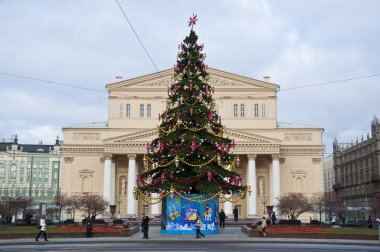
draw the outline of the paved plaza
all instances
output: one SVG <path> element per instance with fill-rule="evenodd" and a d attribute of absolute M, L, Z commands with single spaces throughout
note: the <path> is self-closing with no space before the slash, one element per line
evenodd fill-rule
<path fill-rule="evenodd" d="M 168 243 L 172 242 L 195 243 L 221 243 L 225 242 L 232 243 L 280 243 L 324 244 L 326 244 L 368 245 L 380 246 L 380 241 L 378 240 L 328 239 L 308 239 L 286 238 L 270 238 L 250 237 L 242 231 L 240 226 L 227 227 L 218 234 L 209 234 L 204 238 L 195 239 L 195 231 L 193 235 L 176 235 L 160 234 L 160 226 L 151 226 L 149 232 L 149 239 L 142 239 L 142 233 L 139 232 L 134 234 L 130 237 L 103 237 L 81 238 L 48 238 L 48 242 L 43 241 L 35 242 L 34 238 L 12 239 L 0 239 L 0 246 L 14 244 L 27 244 L 50 243 L 55 243 L 59 244 L 68 243 L 134 243 L 138 242 L 145 243 Z"/>

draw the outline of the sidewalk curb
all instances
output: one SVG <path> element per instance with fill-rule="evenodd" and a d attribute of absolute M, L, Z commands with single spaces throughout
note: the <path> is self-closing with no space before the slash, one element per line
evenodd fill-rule
<path fill-rule="evenodd" d="M 98 243 L 183 243 L 187 244 L 200 243 L 206 243 L 210 244 L 215 243 L 219 244 L 228 243 L 281 243 L 294 244 L 298 243 L 307 244 L 326 244 L 347 245 L 370 246 L 375 246 L 380 247 L 380 241 L 374 241 L 370 242 L 361 240 L 331 240 L 317 239 L 313 240 L 307 239 L 290 239 L 268 238 L 256 238 L 237 240 L 228 240 L 222 241 L 214 239 L 210 240 L 204 239 L 187 239 L 183 240 L 173 239 L 150 239 L 146 240 L 140 239 L 96 239 L 91 238 L 87 239 L 81 239 L 59 240 L 49 240 L 48 242 L 42 241 L 37 242 L 35 241 L 21 241 L 17 239 L 12 241 L 8 241 L 0 243 L 0 247 L 4 246 L 25 245 L 40 245 L 42 246 L 50 244 L 75 244 Z"/>

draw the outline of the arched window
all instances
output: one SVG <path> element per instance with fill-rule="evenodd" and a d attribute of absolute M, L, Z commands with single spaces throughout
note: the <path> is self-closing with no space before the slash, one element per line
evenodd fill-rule
<path fill-rule="evenodd" d="M 245 117 L 245 106 L 246 105 L 242 104 L 240 106 L 240 117 Z"/>
<path fill-rule="evenodd" d="M 259 117 L 259 106 L 260 105 L 256 104 L 254 106 L 254 117 Z"/>
<path fill-rule="evenodd" d="M 17 169 L 16 164 L 12 164 L 10 167 L 10 178 L 12 179 L 16 179 L 17 171 Z"/>
<path fill-rule="evenodd" d="M 2 163 L 0 165 L 0 178 L 5 178 L 5 165 L 6 164 Z"/>
<path fill-rule="evenodd" d="M 131 108 L 130 104 L 127 104 L 126 107 L 126 117 L 130 117 L 131 115 Z"/>
<path fill-rule="evenodd" d="M 90 192 L 90 179 L 86 176 L 85 175 L 82 179 L 82 193 Z"/>
<path fill-rule="evenodd" d="M 151 117 L 151 106 L 149 103 L 147 106 L 147 117 Z"/>
<path fill-rule="evenodd" d="M 119 108 L 119 117 L 123 117 L 124 115 L 124 105 L 121 104 Z"/>
<path fill-rule="evenodd" d="M 144 104 L 140 104 L 140 117 L 144 117 Z"/>
<path fill-rule="evenodd" d="M 238 117 L 238 106 L 239 105 L 235 104 L 233 106 L 233 115 L 234 117 Z"/>
<path fill-rule="evenodd" d="M 303 191 L 303 181 L 301 177 L 297 177 L 296 180 L 296 192 L 298 193 L 302 193 Z"/>
<path fill-rule="evenodd" d="M 262 104 L 261 109 L 262 118 L 263 117 L 267 116 L 266 115 L 265 104 Z"/>

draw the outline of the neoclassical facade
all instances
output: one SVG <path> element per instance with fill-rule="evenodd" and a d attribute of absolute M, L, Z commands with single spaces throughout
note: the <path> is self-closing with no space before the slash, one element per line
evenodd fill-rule
<path fill-rule="evenodd" d="M 245 183 L 252 187 L 252 194 L 245 199 L 234 204 L 228 203 L 220 204 L 227 214 L 231 216 L 233 207 L 238 206 L 240 218 L 248 218 L 263 215 L 266 205 L 274 205 L 281 195 L 291 192 L 301 192 L 310 198 L 314 192 L 323 192 L 323 159 L 322 128 L 282 126 L 277 121 L 277 99 L 278 85 L 268 82 L 245 77 L 210 68 L 210 83 L 215 89 L 214 97 L 218 114 L 222 117 L 222 124 L 226 126 L 225 136 L 236 140 L 237 146 L 233 151 L 240 156 L 240 163 L 237 171 L 243 175 Z M 171 85 L 173 69 L 126 80 L 119 80 L 106 86 L 109 93 L 109 101 L 108 120 L 103 123 L 67 127 L 63 127 L 64 139 L 61 147 L 63 151 L 62 192 L 72 194 L 98 193 L 103 195 L 111 204 L 116 205 L 116 214 L 122 218 L 138 216 L 143 212 L 152 216 L 160 215 L 161 204 L 149 205 L 141 200 L 134 200 L 133 189 L 136 183 L 136 175 L 144 171 L 143 156 L 146 152 L 146 143 L 151 141 L 157 134 L 158 116 L 166 107 L 167 87 Z"/>

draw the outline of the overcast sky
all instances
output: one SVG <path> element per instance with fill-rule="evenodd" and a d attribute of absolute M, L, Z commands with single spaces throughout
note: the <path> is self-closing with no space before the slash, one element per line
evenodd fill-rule
<path fill-rule="evenodd" d="M 200 19 L 195 27 L 200 43 L 205 43 L 206 63 L 211 67 L 260 80 L 265 75 L 271 76 L 271 81 L 282 87 L 278 94 L 278 122 L 316 126 L 324 128 L 323 141 L 326 146 L 326 154 L 332 154 L 332 142 L 335 136 L 341 142 L 351 142 L 370 132 L 370 125 L 374 115 L 380 116 L 380 48 L 380 0 L 323 0 L 315 1 L 293 0 L 282 0 L 176 1 L 118 0 L 148 52 L 159 70 L 166 70 L 174 65 L 179 44 L 189 32 L 187 21 L 194 11 Z M 10 138 L 14 134 L 18 134 L 20 143 L 38 143 L 41 139 L 44 144 L 53 144 L 56 136 L 62 137 L 62 127 L 72 124 L 107 121 L 107 96 L 105 85 L 114 81 L 114 76 L 121 75 L 125 79 L 152 73 L 156 71 L 123 15 L 115 0 L 0 0 L 0 138 Z M 14 77 L 6 73 L 99 90 L 93 91 Z M 377 76 L 305 88 L 291 89 L 295 87 L 362 77 L 371 75 Z"/>

